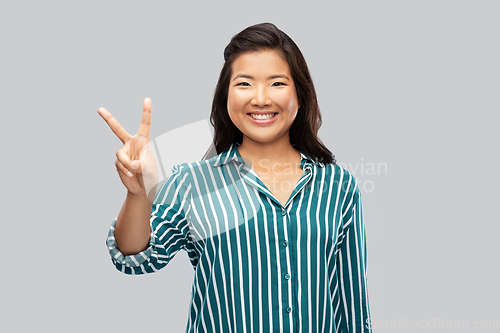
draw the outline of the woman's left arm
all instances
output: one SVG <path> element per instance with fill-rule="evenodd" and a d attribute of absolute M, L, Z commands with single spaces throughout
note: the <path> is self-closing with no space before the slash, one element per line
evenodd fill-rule
<path fill-rule="evenodd" d="M 346 206 L 343 212 L 343 234 L 337 258 L 337 264 L 339 269 L 340 291 L 340 296 L 342 301 L 343 309 L 339 309 L 342 314 L 341 324 L 343 331 L 352 332 L 360 332 L 371 333 L 371 322 L 367 288 L 366 271 L 366 251 L 365 232 L 361 197 L 361 193 L 352 175 L 353 189 L 349 194 L 350 199 L 346 200 Z"/>

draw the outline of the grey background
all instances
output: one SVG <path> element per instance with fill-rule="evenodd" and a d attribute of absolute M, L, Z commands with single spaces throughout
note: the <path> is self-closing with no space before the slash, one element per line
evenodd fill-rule
<path fill-rule="evenodd" d="M 162 332 L 184 332 L 187 317 L 193 271 L 183 251 L 163 270 L 155 274 L 130 278 L 113 268 L 104 242 L 110 224 L 120 211 L 126 192 L 115 170 L 115 153 L 122 145 L 96 112 L 100 106 L 107 108 L 132 135 L 138 128 L 145 96 L 153 100 L 151 138 L 209 117 L 212 94 L 223 62 L 222 52 L 232 36 L 251 24 L 271 21 L 295 40 L 305 56 L 313 76 L 324 121 L 319 136 L 357 179 L 373 187 L 362 189 L 368 251 L 368 277 L 371 312 L 377 332 L 419 330 L 448 331 L 483 321 L 500 321 L 498 246 L 499 221 L 498 216 L 498 124 L 500 76 L 499 1 L 435 1 L 412 1 L 292 2 L 134 2 L 12 2 L 0 5 L 1 49 L 0 73 L 2 120 L 2 217 L 0 240 L 2 253 L 0 301 L 2 306 L 0 326 L 1 332 L 131 332 L 155 329 Z M 369 174 L 370 163 L 386 165 L 375 174 Z"/>

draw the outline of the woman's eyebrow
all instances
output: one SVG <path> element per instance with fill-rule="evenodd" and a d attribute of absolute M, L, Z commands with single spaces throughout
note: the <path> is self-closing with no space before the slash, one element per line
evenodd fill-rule
<path fill-rule="evenodd" d="M 268 80 L 270 80 L 279 78 L 283 78 L 289 80 L 290 80 L 286 75 L 282 74 L 276 74 L 278 75 L 273 75 L 269 77 L 268 76 Z M 237 74 L 233 79 L 233 81 L 237 79 L 238 78 L 242 78 L 253 79 L 255 78 L 251 76 L 246 74 Z"/>
<path fill-rule="evenodd" d="M 252 76 L 244 74 L 240 74 L 236 75 L 233 79 L 233 81 L 237 79 L 238 78 L 242 78 L 255 79 Z"/>
<path fill-rule="evenodd" d="M 277 74 L 279 75 L 274 75 L 269 77 L 268 80 L 279 78 L 283 78 L 289 80 L 289 79 L 286 75 L 282 74 Z"/>

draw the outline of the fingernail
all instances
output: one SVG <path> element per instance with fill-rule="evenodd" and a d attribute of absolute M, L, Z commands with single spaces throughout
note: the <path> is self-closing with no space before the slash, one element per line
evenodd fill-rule
<path fill-rule="evenodd" d="M 134 175 L 130 172 L 129 172 L 126 174 L 130 177 L 131 177 Z"/>

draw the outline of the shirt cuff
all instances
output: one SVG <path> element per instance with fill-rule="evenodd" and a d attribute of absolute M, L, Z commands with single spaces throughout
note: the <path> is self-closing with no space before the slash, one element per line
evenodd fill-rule
<path fill-rule="evenodd" d="M 139 267 L 146 261 L 150 258 L 153 250 L 152 248 L 154 244 L 154 235 L 152 232 L 150 236 L 149 247 L 145 250 L 134 255 L 129 255 L 125 256 L 124 254 L 120 252 L 116 244 L 114 231 L 117 218 L 115 218 L 112 223 L 109 230 L 108 235 L 106 242 L 111 258 L 114 264 L 119 264 L 126 267 Z"/>

